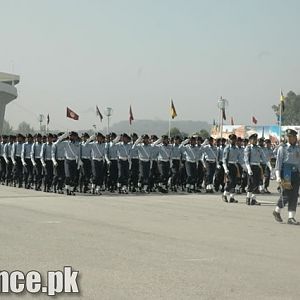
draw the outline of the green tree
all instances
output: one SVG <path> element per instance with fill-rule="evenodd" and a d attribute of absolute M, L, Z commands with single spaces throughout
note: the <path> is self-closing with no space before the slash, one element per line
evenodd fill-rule
<path fill-rule="evenodd" d="M 210 135 L 208 131 L 204 129 L 201 129 L 201 130 L 193 134 L 193 135 L 197 135 L 200 136 L 205 139 L 206 137 L 207 139 Z"/>
<path fill-rule="evenodd" d="M 23 134 L 34 133 L 34 129 L 30 126 L 30 124 L 24 121 L 22 122 L 18 125 L 18 127 L 17 132 Z"/>
<path fill-rule="evenodd" d="M 282 125 L 300 125 L 300 95 L 296 95 L 293 91 L 289 91 L 285 98 L 284 105 L 284 110 L 282 113 Z M 277 104 L 272 106 L 273 111 L 274 110 L 275 114 L 279 116 L 280 112 L 280 102 L 279 100 Z"/>
<path fill-rule="evenodd" d="M 14 134 L 13 133 L 13 128 L 8 121 L 4 120 L 3 127 L 3 134 L 8 135 Z"/>

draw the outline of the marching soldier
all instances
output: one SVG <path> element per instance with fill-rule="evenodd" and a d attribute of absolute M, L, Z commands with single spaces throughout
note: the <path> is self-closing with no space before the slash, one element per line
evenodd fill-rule
<path fill-rule="evenodd" d="M 292 129 L 286 129 L 286 135 L 289 142 L 285 145 L 281 145 L 278 150 L 275 170 L 277 183 L 281 184 L 282 191 L 276 207 L 273 213 L 275 220 L 279 222 L 283 222 L 280 213 L 286 204 L 288 204 L 288 219 L 287 223 L 293 225 L 299 225 L 300 223 L 295 220 L 295 216 L 296 212 L 298 196 L 300 181 L 300 148 L 297 144 L 297 132 Z"/>
<path fill-rule="evenodd" d="M 179 136 L 175 136 L 174 141 L 173 145 L 172 143 L 171 160 L 171 190 L 175 192 L 177 192 L 177 189 L 180 182 L 180 170 L 181 152 L 180 148 L 181 140 Z"/>
<path fill-rule="evenodd" d="M 201 152 L 198 162 L 197 167 L 197 188 L 199 192 L 201 192 L 203 181 L 205 177 L 205 169 L 203 161 L 203 152 Z M 204 141 L 202 137 L 200 135 L 197 139 L 197 146 L 201 148 L 201 144 L 202 145 Z"/>
<path fill-rule="evenodd" d="M 21 157 L 22 148 L 23 140 L 23 136 L 22 134 L 18 134 L 17 137 L 17 141 L 14 143 L 13 144 L 11 150 L 11 158 L 13 166 L 13 176 L 14 188 L 17 184 L 19 188 L 21 188 L 23 183 L 23 167 Z"/>
<path fill-rule="evenodd" d="M 92 172 L 91 159 L 91 143 L 88 141 L 90 137 L 88 133 L 84 133 L 82 136 L 82 141 L 80 147 L 80 157 L 81 155 L 82 166 L 80 170 L 80 184 L 79 182 L 80 188 L 80 192 L 87 193 L 89 184 L 90 182 Z"/>
<path fill-rule="evenodd" d="M 27 140 L 22 146 L 21 156 L 21 160 L 23 165 L 24 181 L 25 187 L 26 189 L 30 189 L 32 187 L 33 181 L 33 165 L 31 159 L 31 151 L 33 143 L 33 137 L 31 134 L 27 134 L 26 138 Z"/>
<path fill-rule="evenodd" d="M 154 189 L 158 189 L 160 174 L 158 166 L 158 156 L 159 152 L 157 147 L 153 144 L 158 140 L 158 137 L 155 135 L 151 135 L 152 150 L 151 153 L 151 166 L 150 170 L 149 187 L 150 191 L 153 191 Z"/>
<path fill-rule="evenodd" d="M 260 205 L 260 203 L 256 201 L 256 195 L 259 190 L 259 186 L 261 178 L 263 175 L 261 167 L 261 162 L 265 163 L 271 170 L 272 168 L 270 162 L 267 162 L 261 148 L 257 144 L 257 133 L 250 135 L 249 138 L 250 144 L 245 148 L 244 153 L 244 159 L 248 174 L 248 190 L 246 200 L 246 205 Z"/>
<path fill-rule="evenodd" d="M 32 146 L 31 153 L 30 155 L 34 170 L 34 178 L 35 190 L 39 191 L 41 190 L 42 180 L 42 175 L 43 167 L 41 161 L 41 149 L 43 144 L 42 143 L 42 135 L 38 133 L 35 137 L 36 139 Z"/>
<path fill-rule="evenodd" d="M 240 176 L 240 170 L 238 166 L 238 164 L 240 161 L 240 154 L 241 154 L 237 146 L 236 147 L 236 142 L 237 138 L 235 134 L 230 134 L 232 135 L 229 135 L 230 144 L 225 147 L 223 155 L 223 165 L 225 173 L 226 178 L 226 182 L 224 194 L 223 193 L 222 197 L 225 202 L 233 203 L 237 203 L 238 201 L 234 199 L 234 194 L 237 181 L 237 180 Z"/>
<path fill-rule="evenodd" d="M 272 148 L 271 147 L 271 141 L 270 139 L 266 139 L 265 142 L 265 147 L 263 148 L 263 152 L 266 158 L 267 162 L 270 162 L 272 165 L 272 161 L 274 158 L 274 153 Z M 264 177 L 263 189 L 264 193 L 269 194 L 270 194 L 270 191 L 268 189 L 270 181 L 271 175 L 270 169 L 269 168 L 265 168 Z"/>
<path fill-rule="evenodd" d="M 221 191 L 223 194 L 224 190 L 224 185 L 225 185 L 224 181 L 224 177 L 223 158 L 223 153 L 226 146 L 226 140 L 225 138 L 221 138 L 218 143 L 219 143 L 217 154 L 217 161 L 216 159 L 217 164 L 217 168 L 215 172 L 214 185 L 215 191 L 219 191 L 219 190 L 221 186 Z"/>
<path fill-rule="evenodd" d="M 8 137 L 7 135 L 3 135 L 2 138 L 0 145 L 0 182 L 3 184 L 5 184 L 6 172 L 6 163 L 4 157 L 4 151 L 5 145 L 6 145 L 8 141 Z"/>
<path fill-rule="evenodd" d="M 58 142 L 54 142 L 52 147 L 52 151 L 51 156 L 52 154 L 53 170 L 54 175 L 53 180 L 53 189 L 55 193 L 63 194 L 64 183 L 65 179 L 65 171 L 64 167 L 65 161 L 64 163 L 65 157 L 65 147 L 63 143 Z M 59 133 L 58 136 L 59 137 L 63 135 L 63 133 Z"/>
<path fill-rule="evenodd" d="M 132 147 L 138 138 L 138 135 L 135 133 L 134 132 L 131 136 L 132 140 L 131 144 L 130 157 L 131 162 L 130 169 L 130 189 L 132 192 L 136 192 L 138 187 L 139 171 L 139 158 L 138 149 Z"/>
<path fill-rule="evenodd" d="M 52 185 L 53 181 L 53 171 L 52 152 L 53 140 L 53 136 L 50 132 L 47 136 L 47 142 L 42 145 L 40 156 L 41 158 L 41 162 L 43 167 L 44 181 L 44 187 L 43 191 L 46 192 L 50 192 L 51 190 Z"/>
<path fill-rule="evenodd" d="M 139 160 L 139 181 L 138 185 L 141 192 L 142 192 L 150 193 L 149 186 L 150 170 L 152 162 L 152 158 L 153 156 L 152 154 L 153 148 L 150 144 L 149 140 L 149 136 L 147 134 L 143 134 L 145 135 L 140 136 L 133 145 L 132 149 L 138 148 Z"/>
<path fill-rule="evenodd" d="M 206 180 L 205 178 L 206 192 L 209 193 L 213 193 L 213 187 L 214 189 L 213 182 L 216 169 L 217 168 L 221 168 L 221 167 L 218 162 L 218 149 L 214 144 L 214 138 L 211 136 L 208 140 L 209 143 L 203 147 L 204 158 L 206 167 Z"/>

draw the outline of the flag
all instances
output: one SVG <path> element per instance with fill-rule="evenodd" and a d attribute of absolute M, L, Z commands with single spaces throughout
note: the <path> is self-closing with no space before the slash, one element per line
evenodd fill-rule
<path fill-rule="evenodd" d="M 131 126 L 132 122 L 134 119 L 132 111 L 132 108 L 130 104 L 129 115 L 129 122 Z"/>
<path fill-rule="evenodd" d="M 257 124 L 257 120 L 253 115 L 252 117 L 252 122 L 255 124 Z"/>
<path fill-rule="evenodd" d="M 283 94 L 282 90 L 280 90 L 280 103 L 282 112 L 284 112 L 285 106 L 285 98 Z"/>
<path fill-rule="evenodd" d="M 171 118 L 174 119 L 177 115 L 175 107 L 172 98 L 171 100 Z"/>
<path fill-rule="evenodd" d="M 223 120 L 226 120 L 226 115 L 225 108 L 223 108 L 222 111 L 222 116 Z"/>
<path fill-rule="evenodd" d="M 67 117 L 72 119 L 75 120 L 79 120 L 79 115 L 77 114 L 69 108 L 67 106 Z"/>
<path fill-rule="evenodd" d="M 50 121 L 50 117 L 48 113 L 47 118 L 47 125 L 49 125 Z"/>
<path fill-rule="evenodd" d="M 213 126 L 216 126 L 216 122 L 214 118 L 213 122 Z"/>
<path fill-rule="evenodd" d="M 96 115 L 99 116 L 101 123 L 103 119 L 103 116 L 100 111 L 97 105 L 96 107 Z"/>
<path fill-rule="evenodd" d="M 234 121 L 232 116 L 231 119 L 231 125 L 234 125 Z"/>

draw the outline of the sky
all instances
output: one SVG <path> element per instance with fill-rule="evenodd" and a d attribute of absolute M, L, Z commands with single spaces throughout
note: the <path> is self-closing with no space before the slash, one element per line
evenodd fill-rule
<path fill-rule="evenodd" d="M 175 120 L 198 120 L 212 123 L 218 116 L 217 102 L 220 96 L 228 100 L 227 124 L 232 116 L 236 124 L 249 124 L 254 115 L 259 124 L 275 124 L 276 118 L 271 106 L 279 102 L 280 88 L 286 93 L 291 90 L 300 93 L 300 41 L 299 37 L 300 19 L 300 0 L 123 0 L 0 0 L 1 45 L 0 50 L 0 71 L 19 74 L 18 99 L 7 106 L 5 118 L 16 128 L 21 121 L 26 121 L 38 129 L 38 114 L 50 115 L 50 129 L 89 129 L 94 124 L 101 128 L 95 109 L 96 104 L 104 114 L 105 107 L 113 107 L 112 123 L 128 119 L 131 104 L 135 119 L 169 120 L 170 97 L 174 102 L 178 116 Z M 81 116 L 78 122 L 65 118 L 67 105 Z"/>

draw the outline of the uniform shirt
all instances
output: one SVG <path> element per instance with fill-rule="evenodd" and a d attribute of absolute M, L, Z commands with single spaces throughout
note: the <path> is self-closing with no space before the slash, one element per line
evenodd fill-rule
<path fill-rule="evenodd" d="M 64 158 L 68 160 L 78 160 L 78 159 L 80 156 L 80 143 L 77 141 L 73 141 L 67 140 L 65 141 L 61 141 L 63 142 L 57 141 L 60 143 L 64 146 Z"/>
<path fill-rule="evenodd" d="M 219 151 L 217 147 L 209 144 L 202 147 L 203 148 L 204 158 L 206 161 L 213 162 L 213 161 L 218 162 L 218 151 Z"/>
<path fill-rule="evenodd" d="M 200 161 L 200 156 L 202 149 L 203 148 L 196 146 L 198 145 L 193 146 L 190 144 L 186 145 L 180 145 L 180 147 L 181 151 L 184 156 L 186 161 L 191 162 L 197 162 L 199 159 Z"/>
<path fill-rule="evenodd" d="M 286 145 L 282 145 L 278 148 L 277 157 L 275 168 L 275 170 L 281 172 L 283 164 L 290 164 L 294 165 L 300 172 L 300 147 L 297 145 L 292 145 L 288 143 Z"/>
<path fill-rule="evenodd" d="M 158 153 L 158 160 L 161 161 L 169 161 L 171 157 L 172 149 L 172 145 L 168 144 L 166 144 L 168 145 L 160 144 L 156 146 Z"/>
<path fill-rule="evenodd" d="M 236 164 L 237 163 L 241 163 L 240 154 L 241 153 L 238 147 L 234 145 L 227 145 L 224 150 L 223 155 L 223 159 L 222 157 L 223 164 L 227 166 L 230 163 Z"/>
<path fill-rule="evenodd" d="M 12 146 L 14 144 L 10 143 L 7 143 L 4 145 L 3 156 L 5 159 L 11 158 Z"/>
<path fill-rule="evenodd" d="M 176 160 L 180 160 L 181 158 L 181 154 L 180 145 L 176 144 L 173 144 L 172 146 L 171 157 L 172 161 L 173 159 Z"/>
<path fill-rule="evenodd" d="M 31 157 L 31 151 L 33 143 L 32 143 L 27 142 L 22 145 L 21 158 L 23 160 L 32 158 Z"/>
<path fill-rule="evenodd" d="M 139 159 L 143 161 L 149 161 L 151 160 L 153 156 L 152 153 L 154 148 L 149 144 L 147 144 L 147 145 L 143 143 L 141 144 L 134 145 L 133 144 L 132 149 L 137 149 L 138 151 Z"/>
<path fill-rule="evenodd" d="M 117 151 L 117 147 L 115 143 L 111 142 L 107 143 L 106 142 L 105 146 L 107 158 L 110 160 L 116 160 L 118 157 Z"/>
<path fill-rule="evenodd" d="M 4 151 L 4 149 L 5 143 L 1 142 L 0 145 L 0 157 L 3 157 Z"/>
<path fill-rule="evenodd" d="M 263 153 L 267 162 L 270 162 L 272 158 L 274 158 L 275 157 L 272 149 L 267 147 L 263 147 L 263 149 L 262 147 Z"/>
<path fill-rule="evenodd" d="M 87 159 L 91 159 L 91 156 L 92 144 L 88 142 L 82 142 L 80 145 L 80 150 L 81 158 Z"/>
<path fill-rule="evenodd" d="M 39 159 L 42 157 L 40 156 L 42 145 L 44 144 L 36 142 L 32 145 L 31 152 L 31 154 L 30 154 L 32 162 L 34 163 L 35 161 L 35 159 Z"/>
<path fill-rule="evenodd" d="M 22 147 L 23 143 L 21 142 L 16 142 L 12 145 L 11 152 L 11 157 L 15 158 L 16 157 L 21 157 Z"/>
<path fill-rule="evenodd" d="M 240 162 L 239 160 L 240 165 L 244 165 L 245 164 L 244 157 L 244 148 L 241 146 L 236 147 L 238 148 L 240 155 Z"/>
<path fill-rule="evenodd" d="M 42 145 L 41 150 L 40 156 L 43 161 L 53 160 L 52 159 L 52 148 L 53 144 L 51 142 L 51 144 L 47 142 Z"/>
<path fill-rule="evenodd" d="M 93 160 L 104 160 L 106 153 L 106 147 L 105 143 L 102 143 L 94 142 L 92 143 L 91 144 L 91 156 Z"/>
<path fill-rule="evenodd" d="M 152 145 L 151 158 L 153 160 L 157 160 L 159 155 L 159 149 L 158 145 L 153 145 L 152 143 L 151 147 Z"/>
<path fill-rule="evenodd" d="M 52 149 L 52 153 L 51 153 L 53 161 L 54 160 L 63 160 L 65 157 L 65 146 L 64 144 L 59 142 L 54 142 L 56 143 L 53 143 Z"/>
<path fill-rule="evenodd" d="M 223 161 L 223 157 L 224 151 L 226 147 L 226 145 L 222 146 L 222 145 L 217 148 L 218 149 L 217 154 L 217 162 L 221 162 Z"/>
<path fill-rule="evenodd" d="M 135 147 L 133 147 L 133 143 L 130 143 L 131 147 L 130 154 L 130 158 L 133 159 L 138 159 L 139 157 L 138 149 Z"/>
<path fill-rule="evenodd" d="M 126 145 L 124 142 L 120 142 L 116 144 L 117 148 L 117 153 L 118 159 L 125 160 L 130 159 L 130 154 L 132 146 L 132 145 L 128 143 Z"/>
<path fill-rule="evenodd" d="M 244 159 L 246 166 L 255 165 L 259 165 L 260 163 L 267 164 L 267 162 L 262 150 L 262 148 L 257 145 L 252 145 L 252 144 L 246 146 L 244 152 Z"/>

